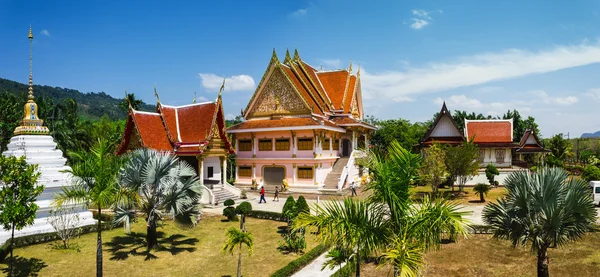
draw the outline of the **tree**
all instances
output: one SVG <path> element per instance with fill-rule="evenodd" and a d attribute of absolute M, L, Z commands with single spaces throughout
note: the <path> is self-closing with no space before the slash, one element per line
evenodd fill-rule
<path fill-rule="evenodd" d="M 491 163 L 486 166 L 485 174 L 487 179 L 488 179 L 490 186 L 496 186 L 495 176 L 499 175 L 499 173 L 498 169 Z"/>
<path fill-rule="evenodd" d="M 247 216 L 252 210 L 252 206 L 250 202 L 245 201 L 241 203 L 235 208 L 235 212 L 240 215 L 241 215 L 240 229 L 244 232 L 246 232 L 246 220 Z"/>
<path fill-rule="evenodd" d="M 322 270 L 328 267 L 333 270 L 336 266 L 339 266 L 341 271 L 342 265 L 342 264 L 348 262 L 351 258 L 351 252 L 350 250 L 335 246 L 329 250 L 325 257 L 326 261 L 323 265 L 321 269 Z"/>
<path fill-rule="evenodd" d="M 295 204 L 297 214 L 304 212 L 310 212 L 310 208 L 305 199 L 303 195 L 300 195 L 297 200 Z"/>
<path fill-rule="evenodd" d="M 102 277 L 102 227 L 101 223 L 102 213 L 102 208 L 106 208 L 110 207 L 115 203 L 117 194 L 117 174 L 120 170 L 121 160 L 110 151 L 111 147 L 105 140 L 99 139 L 95 145 L 88 151 L 82 152 L 68 152 L 74 163 L 71 169 L 66 172 L 73 175 L 73 180 L 74 185 L 69 187 L 63 187 L 61 191 L 55 198 L 55 205 L 60 206 L 64 204 L 83 204 L 88 208 L 93 207 L 97 209 L 97 238 L 96 261 L 96 273 L 97 277 Z"/>
<path fill-rule="evenodd" d="M 296 208 L 296 202 L 293 197 L 293 196 L 290 195 L 286 200 L 282 209 L 282 214 L 286 217 L 288 218 L 288 223 L 297 215 Z"/>
<path fill-rule="evenodd" d="M 397 141 L 406 149 L 413 149 L 419 142 L 425 134 L 429 125 L 425 123 L 411 123 L 410 121 L 403 119 L 394 119 L 390 120 L 385 120 L 377 121 L 378 128 L 375 132 L 371 140 L 372 144 L 381 149 L 387 149 L 392 141 Z"/>
<path fill-rule="evenodd" d="M 241 277 L 242 253 L 242 246 L 245 245 L 247 246 L 249 255 L 252 255 L 253 251 L 253 236 L 248 232 L 244 232 L 235 228 L 236 227 L 230 227 L 226 233 L 227 239 L 223 247 L 223 251 L 226 253 L 231 253 L 233 256 L 233 251 L 235 247 L 238 247 L 238 258 L 237 277 Z"/>
<path fill-rule="evenodd" d="M 452 191 L 454 191 L 454 181 L 458 179 L 459 189 L 462 192 L 467 181 L 478 174 L 479 164 L 477 160 L 479 153 L 478 147 L 472 142 L 468 142 L 464 141 L 461 145 L 453 147 L 445 147 L 445 164 L 449 174 L 450 174 L 452 181 Z"/>
<path fill-rule="evenodd" d="M 119 108 L 126 113 L 130 112 L 129 111 L 129 110 L 130 105 L 133 109 L 137 110 L 141 110 L 140 109 L 143 104 L 143 101 L 140 100 L 135 97 L 134 93 L 126 93 L 125 97 L 119 104 Z"/>
<path fill-rule="evenodd" d="M 549 260 L 547 251 L 549 247 L 563 246 L 581 237 L 596 220 L 596 213 L 592 197 L 587 184 L 580 179 L 570 178 L 568 172 L 559 168 L 542 168 L 536 172 L 530 173 L 522 171 L 512 173 L 506 178 L 505 185 L 507 192 L 506 196 L 495 203 L 490 203 L 484 208 L 483 215 L 484 221 L 493 228 L 495 238 L 505 239 L 511 241 L 513 246 L 530 244 L 532 253 L 537 253 L 537 268 L 538 276 L 543 277 L 549 276 L 548 264 Z"/>
<path fill-rule="evenodd" d="M 23 116 L 23 106 L 25 103 L 26 96 L 23 94 L 18 95 L 4 91 L 0 95 L 0 152 L 3 152 L 7 150 L 7 145 L 14 134 L 13 133 L 16 127 L 19 126 L 19 123 Z"/>
<path fill-rule="evenodd" d="M 547 164 L 550 166 L 562 167 L 564 165 L 564 161 L 568 158 L 570 150 L 570 145 L 569 141 L 565 140 L 562 133 L 561 133 L 552 137 L 547 143 L 548 147 L 551 152 L 547 159 Z"/>
<path fill-rule="evenodd" d="M 590 164 L 585 167 L 581 176 L 582 179 L 588 182 L 591 181 L 596 180 L 600 180 L 600 168 L 599 168 L 595 165 Z"/>
<path fill-rule="evenodd" d="M 59 207 L 51 211 L 47 221 L 53 228 L 62 241 L 64 250 L 69 248 L 68 243 L 70 239 L 77 235 L 79 232 L 80 217 L 75 208 L 69 208 Z"/>
<path fill-rule="evenodd" d="M 228 221 L 238 221 L 238 220 L 235 207 L 232 207 L 235 205 L 235 201 L 232 199 L 228 199 L 223 202 L 225 207 L 223 211 L 223 215 L 226 216 Z"/>
<path fill-rule="evenodd" d="M 11 257 L 9 274 L 12 275 L 13 261 L 13 245 L 15 229 L 20 230 L 27 226 L 32 225 L 34 221 L 38 207 L 34 200 L 43 192 L 44 187 L 40 185 L 36 185 L 39 175 L 37 171 L 37 165 L 28 165 L 24 157 L 4 156 L 0 156 L 0 181 L 2 185 L 0 189 L 0 222 L 5 230 L 11 230 L 11 238 L 10 253 Z"/>
<path fill-rule="evenodd" d="M 115 216 L 115 220 L 119 220 L 123 217 L 130 215 L 132 210 L 138 210 L 145 214 L 147 225 L 147 234 L 146 238 L 148 250 L 155 249 L 158 245 L 157 223 L 164 218 L 165 213 L 173 216 L 176 223 L 181 226 L 192 227 L 196 225 L 200 212 L 199 208 L 202 191 L 202 187 L 193 167 L 171 154 L 149 149 L 139 149 L 133 152 L 121 170 L 117 207 L 119 211 Z"/>
<path fill-rule="evenodd" d="M 485 200 L 484 195 L 488 195 L 487 194 L 490 190 L 490 185 L 483 183 L 477 183 L 473 188 L 474 192 L 476 192 L 480 197 L 480 202 L 485 202 Z"/>
<path fill-rule="evenodd" d="M 419 175 L 422 181 L 426 183 L 431 185 L 433 195 L 437 195 L 439 185 L 443 183 L 447 174 L 447 168 L 445 162 L 445 153 L 442 147 L 439 144 L 435 143 L 433 145 L 425 149 L 425 157 L 422 164 L 421 168 L 419 170 Z"/>

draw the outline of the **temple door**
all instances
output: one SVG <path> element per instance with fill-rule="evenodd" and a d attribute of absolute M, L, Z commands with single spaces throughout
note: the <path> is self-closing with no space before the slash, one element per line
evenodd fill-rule
<path fill-rule="evenodd" d="M 347 139 L 343 139 L 342 142 L 342 157 L 346 157 L 349 156 L 350 152 L 350 141 Z"/>

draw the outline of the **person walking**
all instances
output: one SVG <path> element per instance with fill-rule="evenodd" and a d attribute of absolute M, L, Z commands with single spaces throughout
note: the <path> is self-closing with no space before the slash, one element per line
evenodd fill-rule
<path fill-rule="evenodd" d="M 277 187 L 276 185 L 275 190 L 273 201 L 275 202 L 275 201 L 279 202 L 279 195 L 278 197 L 279 192 L 278 185 Z"/>
<path fill-rule="evenodd" d="M 352 193 L 351 197 L 356 196 L 357 196 L 356 189 L 356 185 L 354 181 L 353 181 L 350 186 L 350 188 Z"/>
<path fill-rule="evenodd" d="M 263 202 L 263 200 L 265 204 L 266 202 L 265 195 L 265 191 L 264 186 L 262 186 L 260 192 L 260 197 L 259 204 Z"/>

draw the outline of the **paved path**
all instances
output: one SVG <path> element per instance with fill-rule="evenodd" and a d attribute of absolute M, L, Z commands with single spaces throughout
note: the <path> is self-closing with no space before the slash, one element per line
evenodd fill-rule
<path fill-rule="evenodd" d="M 321 276 L 326 277 L 330 276 L 336 272 L 341 267 L 335 267 L 335 269 L 331 269 L 328 267 L 322 270 L 321 269 L 325 263 L 326 259 L 325 257 L 327 253 L 326 251 L 325 253 L 315 259 L 313 262 L 291 276 L 294 277 L 312 277 Z M 346 265 L 344 263 L 342 266 Z"/>

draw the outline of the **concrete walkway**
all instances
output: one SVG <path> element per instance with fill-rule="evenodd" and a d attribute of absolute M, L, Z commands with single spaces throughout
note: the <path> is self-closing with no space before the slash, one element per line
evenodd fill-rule
<path fill-rule="evenodd" d="M 330 276 L 336 272 L 340 268 L 339 266 L 332 269 L 328 267 L 322 270 L 321 269 L 326 262 L 326 258 L 327 252 L 318 257 L 311 263 L 299 271 L 292 275 L 292 277 L 306 277 L 321 276 L 326 277 Z M 342 267 L 346 264 L 344 263 Z"/>

